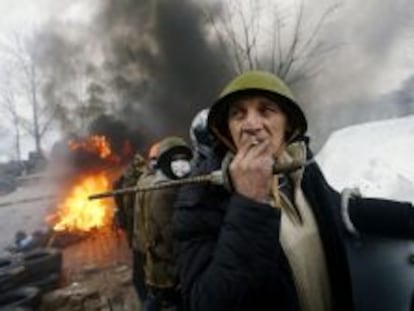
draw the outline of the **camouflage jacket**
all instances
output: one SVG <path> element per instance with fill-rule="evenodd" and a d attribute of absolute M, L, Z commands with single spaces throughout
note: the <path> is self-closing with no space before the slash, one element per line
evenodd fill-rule
<path fill-rule="evenodd" d="M 173 228 L 172 219 L 174 211 L 173 208 L 177 193 L 177 188 L 169 188 L 160 190 L 141 192 L 137 193 L 135 202 L 134 217 L 135 221 L 134 226 L 134 248 L 143 252 L 146 258 L 144 268 L 145 272 L 146 284 L 158 288 L 170 288 L 176 285 L 176 272 L 174 251 L 173 244 Z M 167 178 L 157 172 L 157 174 L 150 173 L 143 175 L 138 182 L 138 186 L 149 186 L 167 180 Z"/>
<path fill-rule="evenodd" d="M 135 194 L 126 194 L 122 195 L 115 196 L 115 200 L 117 207 L 117 221 L 119 225 L 125 232 L 129 242 L 132 246 L 133 227 L 134 219 L 133 221 L 134 214 L 133 210 L 134 208 L 134 204 Z M 126 168 L 124 172 L 121 176 L 115 183 L 114 189 L 118 189 L 123 188 L 132 187 L 136 185 L 141 175 L 148 171 L 144 158 L 139 154 L 137 153 L 134 158 L 131 164 Z"/>

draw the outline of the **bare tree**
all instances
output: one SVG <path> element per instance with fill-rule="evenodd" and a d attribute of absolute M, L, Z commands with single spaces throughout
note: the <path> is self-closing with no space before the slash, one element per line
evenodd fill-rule
<path fill-rule="evenodd" d="M 41 94 L 41 90 L 45 80 L 40 63 L 37 43 L 35 41 L 35 35 L 25 35 L 16 31 L 10 36 L 0 42 L 0 48 L 3 53 L 3 61 L 13 64 L 15 70 L 11 73 L 18 84 L 18 88 L 22 90 L 25 97 L 25 102 L 29 104 L 32 116 L 29 118 L 22 115 L 19 116 L 19 125 L 31 135 L 34 139 L 36 152 L 41 154 L 41 145 L 42 139 L 51 127 L 53 120 L 53 112 L 48 105 L 42 105 Z"/>
<path fill-rule="evenodd" d="M 9 117 L 5 119 L 7 119 L 12 127 L 14 132 L 15 150 L 15 157 L 18 163 L 22 162 L 21 161 L 21 126 L 20 117 L 17 110 L 17 94 L 16 90 L 13 85 L 12 80 L 10 80 L 10 76 L 11 72 L 10 67 L 5 66 L 3 74 L 4 79 L 0 85 L 0 107 L 1 111 L 4 115 Z"/>
<path fill-rule="evenodd" d="M 89 125 L 96 116 L 109 110 L 107 99 L 107 85 L 105 80 L 105 76 L 96 64 L 91 56 L 97 49 L 95 45 L 91 44 L 81 43 L 69 40 L 65 37 L 65 33 L 56 26 L 56 28 L 44 28 L 38 37 L 43 44 L 42 54 L 47 56 L 47 61 L 42 64 L 42 69 L 47 78 L 44 82 L 42 92 L 44 103 L 53 111 L 56 123 L 62 132 L 67 134 L 75 132 L 78 133 L 86 132 Z"/>
<path fill-rule="evenodd" d="M 226 0 L 220 3 L 221 7 L 220 15 L 206 9 L 205 14 L 215 36 L 222 47 L 234 61 L 234 67 L 237 72 L 256 69 L 264 69 L 275 73 L 284 79 L 291 83 L 314 76 L 321 70 L 324 57 L 335 48 L 324 42 L 318 37 L 323 27 L 327 22 L 328 18 L 338 9 L 339 5 L 334 4 L 326 8 L 316 20 L 311 21 L 306 14 L 304 0 L 298 0 L 295 8 L 278 6 L 278 2 L 270 1 L 262 1 L 250 0 L 243 2 L 235 0 Z"/>

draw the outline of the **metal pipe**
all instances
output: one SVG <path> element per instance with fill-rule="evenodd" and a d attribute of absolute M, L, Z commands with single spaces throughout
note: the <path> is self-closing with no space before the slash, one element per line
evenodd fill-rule
<path fill-rule="evenodd" d="M 159 183 L 154 185 L 142 187 L 137 186 L 125 188 L 94 194 L 89 196 L 88 199 L 91 200 L 99 199 L 121 195 L 137 193 L 138 192 L 151 191 L 174 187 L 177 187 L 185 185 L 193 184 L 210 183 L 215 185 L 224 186 L 225 182 L 224 175 L 222 170 L 216 170 L 208 174 L 190 177 L 177 180 L 171 180 Z M 275 175 L 280 174 L 284 174 L 292 172 L 301 168 L 309 164 L 315 160 L 310 160 L 305 162 L 299 161 L 294 161 L 290 163 L 286 164 L 276 164 L 273 168 L 273 172 Z"/>

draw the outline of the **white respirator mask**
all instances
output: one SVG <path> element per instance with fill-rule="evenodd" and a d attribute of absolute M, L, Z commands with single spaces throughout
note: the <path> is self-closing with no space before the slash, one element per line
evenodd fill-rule
<path fill-rule="evenodd" d="M 191 169 L 191 166 L 189 160 L 183 159 L 175 159 L 177 160 L 172 160 L 170 164 L 171 171 L 177 178 L 181 178 L 186 176 L 190 173 Z"/>

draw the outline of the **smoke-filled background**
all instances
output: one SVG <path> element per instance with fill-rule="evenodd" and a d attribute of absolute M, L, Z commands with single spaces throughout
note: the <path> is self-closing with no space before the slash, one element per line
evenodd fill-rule
<path fill-rule="evenodd" d="M 352 1 L 344 1 L 323 32 L 323 39 L 334 43 L 338 47 L 324 60 L 324 67 L 321 73 L 309 81 L 304 87 L 302 99 L 305 105 L 309 105 L 309 115 L 312 133 L 318 136 L 317 143 L 321 145 L 332 130 L 344 127 L 348 125 L 403 116 L 414 113 L 414 26 L 413 21 L 414 5 L 412 1 Z"/>
<path fill-rule="evenodd" d="M 276 51 L 287 50 L 280 59 L 289 61 L 289 49 L 296 37 L 299 43 L 296 48 L 305 52 L 292 57 L 292 67 L 282 69 L 308 115 L 313 148 L 318 150 L 333 130 L 352 124 L 373 120 L 396 117 L 414 113 L 414 79 L 413 74 L 414 28 L 412 16 L 414 3 L 408 0 L 388 1 L 368 0 L 329 1 L 239 1 L 229 5 L 224 1 L 158 0 L 122 1 L 109 0 L 103 1 L 53 2 L 44 0 L 38 4 L 47 14 L 30 33 L 32 54 L 39 71 L 38 101 L 51 118 L 50 125 L 45 132 L 42 147 L 47 149 L 52 140 L 63 136 L 111 132 L 111 124 L 118 122 L 123 123 L 124 131 L 119 135 L 133 137 L 135 149 L 143 151 L 154 141 L 169 134 L 187 135 L 192 118 L 197 111 L 210 105 L 225 82 L 237 72 L 251 67 L 272 70 Z M 30 116 L 30 108 L 21 93 L 18 97 L 20 115 Z M 11 139 L 2 149 L 10 154 Z M 245 25 L 255 34 L 246 38 Z M 266 35 L 277 33 L 278 37 L 272 41 Z M 266 20 L 264 28 L 257 25 L 258 20 Z M 275 14 L 279 14 L 278 24 L 272 22 Z M 27 146 L 31 136 L 25 135 L 24 141 Z M 2 131 L 12 132 L 6 125 Z M 318 24 L 324 14 L 323 23 Z"/>

